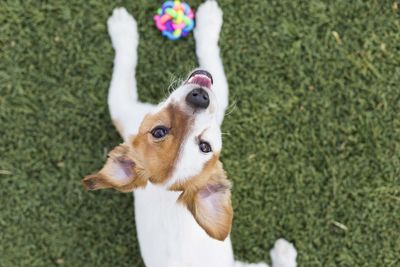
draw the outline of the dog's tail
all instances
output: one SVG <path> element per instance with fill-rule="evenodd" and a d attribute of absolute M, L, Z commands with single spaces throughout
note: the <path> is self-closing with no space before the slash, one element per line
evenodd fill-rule
<path fill-rule="evenodd" d="M 269 252 L 272 260 L 272 267 L 296 267 L 297 263 L 296 264 L 297 252 L 294 246 L 289 242 L 284 239 L 278 239 L 275 243 L 273 249 Z M 268 267 L 268 265 L 264 262 L 253 264 L 236 261 L 234 267 Z"/>

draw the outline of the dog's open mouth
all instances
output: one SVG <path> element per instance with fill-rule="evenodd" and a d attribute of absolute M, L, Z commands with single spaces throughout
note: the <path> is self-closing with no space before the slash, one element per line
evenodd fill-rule
<path fill-rule="evenodd" d="M 211 89 L 211 85 L 213 84 L 213 80 L 211 74 L 208 72 L 204 70 L 196 70 L 190 75 L 186 83 L 189 84 L 194 84 L 198 85 L 202 87 L 207 87 L 205 88 Z"/>

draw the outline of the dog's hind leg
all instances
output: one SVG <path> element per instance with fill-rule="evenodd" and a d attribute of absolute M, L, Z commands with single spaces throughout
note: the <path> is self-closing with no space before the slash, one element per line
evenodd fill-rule
<path fill-rule="evenodd" d="M 293 244 L 289 242 L 282 238 L 279 238 L 275 243 L 273 248 L 270 252 L 270 254 L 272 261 L 272 267 L 296 267 L 297 265 L 296 259 L 297 257 L 297 252 Z"/>
<path fill-rule="evenodd" d="M 276 241 L 273 248 L 270 252 L 270 254 L 272 261 L 272 267 L 297 267 L 296 257 L 297 259 L 297 252 L 294 246 L 289 242 L 281 238 Z M 268 265 L 264 263 L 245 263 L 236 261 L 234 267 L 268 267 Z"/>
<path fill-rule="evenodd" d="M 125 141 L 131 135 L 137 133 L 140 124 L 144 117 L 154 106 L 150 104 L 139 102 L 136 85 L 135 72 L 137 61 L 137 50 L 139 39 L 136 22 L 134 18 L 127 12 L 125 8 L 115 8 L 112 15 L 107 22 L 108 30 L 115 53 L 113 73 L 108 95 L 108 102 L 110 114 L 114 124 Z"/>
<path fill-rule="evenodd" d="M 218 119 L 220 123 L 222 123 L 225 111 L 228 104 L 228 83 L 225 74 L 221 58 L 220 57 L 220 51 L 218 43 L 223 20 L 223 14 L 216 1 L 212 0 L 209 0 L 199 6 L 196 17 L 196 27 L 194 31 L 194 35 L 196 43 L 196 53 L 200 67 L 208 71 L 212 74 L 214 83 L 213 85 L 213 89 L 218 101 L 219 109 Z"/>

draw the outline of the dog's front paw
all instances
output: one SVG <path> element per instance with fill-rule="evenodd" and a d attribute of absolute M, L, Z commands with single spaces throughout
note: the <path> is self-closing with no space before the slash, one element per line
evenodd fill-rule
<path fill-rule="evenodd" d="M 208 42 L 213 42 L 218 43 L 219 36 L 221 29 L 223 21 L 223 13 L 215 0 L 209 0 L 204 3 L 200 5 L 197 11 L 196 16 L 196 27 L 194 31 L 194 36 L 195 34 L 196 41 L 205 40 Z"/>
<path fill-rule="evenodd" d="M 126 53 L 131 56 L 135 52 L 138 44 L 137 24 L 134 18 L 129 14 L 125 8 L 121 7 L 122 8 L 115 8 L 111 17 L 107 20 L 108 31 L 111 38 L 114 49 L 118 52 Z"/>
<path fill-rule="evenodd" d="M 296 262 L 297 252 L 294 246 L 289 242 L 284 239 L 278 239 L 275 243 L 274 247 L 273 248 L 270 252 L 270 253 L 272 260 L 272 266 L 275 267 L 296 267 Z"/>

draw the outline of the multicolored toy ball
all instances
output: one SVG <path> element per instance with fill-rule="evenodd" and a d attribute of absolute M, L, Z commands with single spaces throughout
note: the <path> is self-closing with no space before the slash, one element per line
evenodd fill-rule
<path fill-rule="evenodd" d="M 167 1 L 163 3 L 162 7 L 158 9 L 157 14 L 153 17 L 157 28 L 161 31 L 163 36 L 164 36 L 170 40 L 176 40 L 180 38 L 188 35 L 190 31 L 194 28 L 194 13 L 188 4 L 177 0 L 175 1 Z"/>

